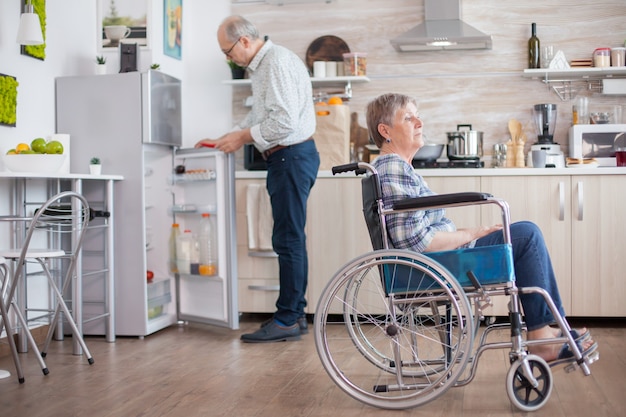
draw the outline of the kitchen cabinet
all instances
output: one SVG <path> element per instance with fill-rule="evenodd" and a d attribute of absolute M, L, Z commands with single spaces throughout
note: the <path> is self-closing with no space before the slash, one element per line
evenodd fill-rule
<path fill-rule="evenodd" d="M 491 193 L 508 201 L 511 208 L 512 221 L 530 220 L 538 224 L 542 231 L 550 253 L 565 311 L 573 316 L 622 317 L 626 315 L 626 308 L 620 295 L 626 294 L 626 283 L 621 277 L 626 269 L 626 259 L 621 251 L 626 243 L 626 221 L 619 211 L 626 203 L 626 196 L 616 191 L 624 188 L 624 175 L 594 175 L 590 176 L 531 176 L 509 177 L 482 177 L 482 191 Z M 483 225 L 498 222 L 497 217 L 483 208 Z M 494 313 L 500 315 L 507 311 L 497 304 Z"/>
<path fill-rule="evenodd" d="M 238 291 L 239 312 L 249 312 L 268 313 L 276 311 L 275 304 L 278 296 L 279 282 L 279 272 L 277 255 L 272 251 L 249 251 L 248 239 L 247 200 L 246 200 L 248 185 L 259 184 L 265 186 L 265 178 L 260 179 L 237 179 L 235 187 L 236 210 L 237 250 Z"/>
<path fill-rule="evenodd" d="M 625 175 L 571 175 L 572 169 L 552 170 L 556 175 L 528 175 L 529 170 L 520 168 L 520 174 L 510 175 L 513 171 L 493 170 L 481 169 L 475 174 L 447 174 L 451 170 L 441 170 L 445 175 L 426 173 L 424 177 L 430 188 L 438 193 L 469 191 L 488 192 L 509 202 L 512 221 L 529 220 L 535 222 L 541 229 L 550 252 L 565 310 L 572 316 L 624 317 L 626 310 L 621 295 L 626 293 L 626 283 L 621 277 L 626 269 L 626 258 L 622 253 L 626 243 L 626 219 L 619 212 L 626 204 L 626 196 L 615 191 L 623 189 Z M 308 312 L 313 314 L 321 291 L 337 270 L 352 258 L 372 249 L 362 213 L 360 177 L 346 176 L 319 177 L 310 196 L 307 223 L 307 245 L 309 252 Z M 243 312 L 273 312 L 277 293 L 263 296 L 248 290 L 248 299 L 243 297 L 242 281 L 251 287 L 278 288 L 278 266 L 276 260 L 252 258 L 247 255 L 247 239 L 245 227 L 245 184 L 256 181 L 264 183 L 264 179 L 237 179 L 238 268 L 240 275 L 240 306 Z M 448 209 L 447 214 L 459 228 L 501 223 L 501 214 L 497 207 L 489 205 Z M 494 307 L 485 310 L 485 315 L 503 316 L 507 314 L 506 298 L 494 297 Z M 258 305 L 264 303 L 265 310 L 258 310 Z"/>
<path fill-rule="evenodd" d="M 311 314 L 315 312 L 317 301 L 324 287 L 340 267 L 355 257 L 372 250 L 369 236 L 362 212 L 361 187 L 361 177 L 344 175 L 331 178 L 318 178 L 309 198 L 306 229 L 309 260 L 308 305 L 306 311 Z M 275 303 L 278 293 L 278 261 L 269 253 L 252 252 L 248 250 L 246 210 L 246 190 L 248 185 L 257 183 L 265 184 L 265 179 L 240 179 L 236 181 L 238 262 L 239 282 L 239 306 L 241 312 L 275 312 Z M 480 179 L 475 177 L 443 178 L 431 178 L 427 179 L 433 189 L 447 192 L 478 191 L 480 187 Z M 477 224 L 480 220 L 479 207 L 453 208 L 449 215 L 462 227 Z"/>
<path fill-rule="evenodd" d="M 571 176 L 572 232 L 572 305 L 571 314 L 577 316 L 626 317 L 626 304 L 623 299 L 626 294 L 626 281 L 623 276 L 626 269 L 626 257 L 624 251 L 626 247 L 626 220 L 624 216 L 624 207 L 626 207 L 626 180 L 624 176 Z"/>
<path fill-rule="evenodd" d="M 569 176 L 539 176 L 493 177 L 481 178 L 481 190 L 508 201 L 510 208 L 512 222 L 527 220 L 536 223 L 542 231 L 547 246 L 550 253 L 563 304 L 566 312 L 571 313 L 571 289 L 572 285 L 571 274 L 571 225 L 570 180 Z M 482 212 L 481 223 L 485 225 L 500 224 L 501 220 L 500 210 L 494 206 L 486 205 L 481 207 Z M 500 316 L 508 315 L 507 300 L 501 297 L 493 299 L 494 309 L 485 313 Z"/>

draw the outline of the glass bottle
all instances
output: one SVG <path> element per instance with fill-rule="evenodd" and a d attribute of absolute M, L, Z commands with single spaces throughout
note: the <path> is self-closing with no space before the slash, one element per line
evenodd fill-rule
<path fill-rule="evenodd" d="M 176 246 L 177 241 L 180 234 L 180 229 L 178 223 L 173 223 L 171 229 L 169 240 L 169 271 L 173 273 L 177 273 L 178 271 L 177 263 Z"/>
<path fill-rule="evenodd" d="M 213 223 L 213 217 L 208 213 L 203 213 L 200 223 L 199 242 L 199 274 L 208 276 L 217 275 L 217 243 L 215 233 L 215 226 Z"/>
<path fill-rule="evenodd" d="M 528 68 L 533 69 L 540 68 L 540 41 L 536 34 L 536 23 L 532 23 L 531 27 L 532 35 L 528 42 L 528 54 L 529 64 Z"/>

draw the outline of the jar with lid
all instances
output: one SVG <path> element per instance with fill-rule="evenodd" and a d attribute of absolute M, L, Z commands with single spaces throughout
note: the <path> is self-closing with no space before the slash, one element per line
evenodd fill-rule
<path fill-rule="evenodd" d="M 593 57 L 594 67 L 610 67 L 610 48 L 598 48 L 594 50 Z"/>

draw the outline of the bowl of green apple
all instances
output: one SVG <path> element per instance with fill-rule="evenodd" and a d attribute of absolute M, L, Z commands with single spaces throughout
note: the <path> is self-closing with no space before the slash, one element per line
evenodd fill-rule
<path fill-rule="evenodd" d="M 14 148 L 8 150 L 3 156 L 4 166 L 8 171 L 18 173 L 35 173 L 39 174 L 44 173 L 50 174 L 57 173 L 60 169 L 65 161 L 66 157 L 62 143 L 54 140 L 48 141 L 42 138 L 33 139 L 30 144 L 24 143 L 20 143 Z"/>

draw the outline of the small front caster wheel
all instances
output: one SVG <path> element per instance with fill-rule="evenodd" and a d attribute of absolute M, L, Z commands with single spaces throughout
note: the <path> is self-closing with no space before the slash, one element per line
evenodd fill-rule
<path fill-rule="evenodd" d="M 529 355 L 515 361 L 511 366 L 507 374 L 506 383 L 507 394 L 511 402 L 518 408 L 523 411 L 530 412 L 537 410 L 543 406 L 550 397 L 553 385 L 553 380 L 550 368 L 546 361 L 540 357 L 535 355 Z"/>

